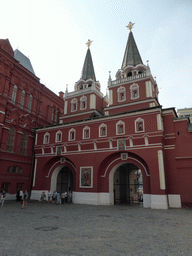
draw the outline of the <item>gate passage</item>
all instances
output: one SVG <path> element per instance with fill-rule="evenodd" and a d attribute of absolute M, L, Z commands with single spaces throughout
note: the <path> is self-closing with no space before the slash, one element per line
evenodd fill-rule
<path fill-rule="evenodd" d="M 117 168 L 115 172 L 114 177 L 114 204 L 126 204 L 130 205 L 139 204 L 143 202 L 143 182 L 141 170 L 138 169 L 138 167 L 132 164 L 124 164 Z"/>

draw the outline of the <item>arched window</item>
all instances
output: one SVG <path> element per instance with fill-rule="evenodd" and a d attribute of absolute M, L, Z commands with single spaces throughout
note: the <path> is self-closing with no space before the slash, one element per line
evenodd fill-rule
<path fill-rule="evenodd" d="M 44 139 L 43 144 L 48 144 L 50 139 L 50 134 L 48 132 L 44 134 Z"/>
<path fill-rule="evenodd" d="M 135 99 L 139 98 L 139 86 L 136 84 L 132 84 L 130 87 L 130 89 L 131 99 Z"/>
<path fill-rule="evenodd" d="M 58 120 L 58 109 L 56 109 L 55 114 L 55 121 L 57 124 Z"/>
<path fill-rule="evenodd" d="M 71 100 L 71 112 L 73 112 L 77 111 L 77 99 L 75 98 Z"/>
<path fill-rule="evenodd" d="M 23 90 L 21 95 L 20 108 L 23 109 L 25 98 L 25 91 Z"/>
<path fill-rule="evenodd" d="M 15 135 L 15 129 L 14 127 L 10 127 L 7 137 L 6 150 L 8 152 L 13 152 L 14 143 Z"/>
<path fill-rule="evenodd" d="M 68 138 L 69 141 L 71 141 L 75 140 L 76 133 L 75 129 L 71 128 L 69 131 Z"/>
<path fill-rule="evenodd" d="M 12 95 L 12 103 L 15 104 L 17 92 L 17 87 L 18 86 L 14 85 Z"/>
<path fill-rule="evenodd" d="M 24 131 L 22 137 L 21 136 L 20 149 L 20 154 L 22 155 L 26 155 L 27 145 L 27 133 L 28 132 Z"/>
<path fill-rule="evenodd" d="M 55 139 L 55 142 L 61 142 L 62 140 L 62 132 L 61 131 L 57 131 Z"/>
<path fill-rule="evenodd" d="M 107 127 L 104 123 L 100 125 L 99 128 L 99 137 L 103 137 L 107 136 Z"/>
<path fill-rule="evenodd" d="M 52 116 L 51 120 L 52 124 L 54 120 L 54 113 L 55 111 L 53 106 L 52 108 Z"/>
<path fill-rule="evenodd" d="M 125 87 L 121 87 L 123 86 L 119 87 L 117 91 L 118 95 L 118 102 L 121 102 L 126 100 L 126 91 Z"/>
<path fill-rule="evenodd" d="M 32 95 L 30 94 L 28 102 L 28 112 L 30 113 L 31 112 L 32 104 Z"/>
<path fill-rule="evenodd" d="M 143 132 L 144 132 L 144 120 L 141 118 L 137 118 L 135 121 L 135 131 L 136 133 Z"/>
<path fill-rule="evenodd" d="M 80 99 L 80 110 L 86 109 L 87 107 L 87 97 L 86 96 L 82 96 Z"/>
<path fill-rule="evenodd" d="M 123 121 L 119 121 L 116 125 L 116 135 L 120 135 L 125 133 L 125 123 Z"/>
<path fill-rule="evenodd" d="M 89 139 L 90 137 L 90 128 L 87 126 L 83 128 L 83 139 Z"/>

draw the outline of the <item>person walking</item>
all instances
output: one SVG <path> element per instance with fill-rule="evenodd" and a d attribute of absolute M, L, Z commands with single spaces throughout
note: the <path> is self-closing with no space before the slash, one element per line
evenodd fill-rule
<path fill-rule="evenodd" d="M 59 205 L 60 203 L 60 193 L 58 191 L 56 194 L 56 204 Z"/>
<path fill-rule="evenodd" d="M 65 200 L 65 192 L 62 192 L 61 197 L 61 203 L 64 204 Z"/>
<path fill-rule="evenodd" d="M 4 205 L 4 204 L 6 193 L 4 189 L 1 194 L 1 207 L 5 206 Z"/>
<path fill-rule="evenodd" d="M 73 192 L 69 191 L 68 196 L 68 203 L 71 204 L 72 202 L 72 193 Z"/>
<path fill-rule="evenodd" d="M 66 190 L 65 192 L 65 200 L 66 204 L 68 200 L 68 194 Z"/>
<path fill-rule="evenodd" d="M 52 202 L 51 201 L 51 197 L 52 195 L 51 191 L 48 191 L 48 203 Z"/>
<path fill-rule="evenodd" d="M 25 192 L 23 195 L 23 200 L 22 209 L 27 208 L 27 205 L 28 193 L 26 189 Z"/>

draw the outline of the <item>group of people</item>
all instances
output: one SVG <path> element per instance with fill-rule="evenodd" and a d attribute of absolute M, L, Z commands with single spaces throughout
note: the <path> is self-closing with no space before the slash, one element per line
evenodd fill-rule
<path fill-rule="evenodd" d="M 72 202 L 72 193 L 71 191 L 67 192 L 68 191 L 62 192 L 60 195 L 60 193 L 56 191 L 55 190 L 52 194 L 51 191 L 48 191 L 48 195 L 47 193 L 48 198 L 48 202 L 54 204 L 58 204 L 56 205 L 67 203 L 67 201 L 70 205 Z M 42 192 L 40 200 L 42 202 L 46 202 L 46 193 L 44 192 Z"/>
<path fill-rule="evenodd" d="M 4 205 L 5 198 L 6 194 L 5 190 L 2 190 L 1 195 L 1 207 L 5 206 Z"/>

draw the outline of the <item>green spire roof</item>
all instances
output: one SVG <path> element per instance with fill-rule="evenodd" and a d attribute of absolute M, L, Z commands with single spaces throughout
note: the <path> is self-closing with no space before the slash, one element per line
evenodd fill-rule
<path fill-rule="evenodd" d="M 82 72 L 82 76 L 81 78 L 86 81 L 87 80 L 91 78 L 92 80 L 96 81 L 96 79 L 93 65 L 90 49 L 88 48 L 84 63 L 84 64 Z"/>
<path fill-rule="evenodd" d="M 132 32 L 130 31 L 126 47 L 123 60 L 121 69 L 122 69 L 129 65 L 135 66 L 139 64 L 143 64 L 142 60 L 139 53 L 138 49 L 133 36 Z"/>

